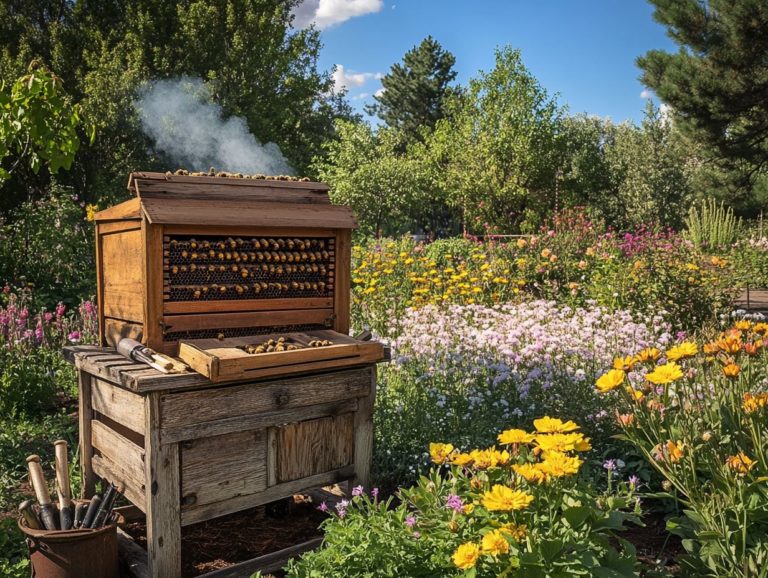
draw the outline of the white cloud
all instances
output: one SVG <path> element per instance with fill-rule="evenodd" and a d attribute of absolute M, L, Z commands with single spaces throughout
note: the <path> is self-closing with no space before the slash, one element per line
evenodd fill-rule
<path fill-rule="evenodd" d="M 640 98 L 644 99 L 648 99 L 651 98 L 651 93 L 649 90 L 645 89 L 643 90 L 642 90 L 640 94 Z"/>
<path fill-rule="evenodd" d="M 367 92 L 363 92 L 361 93 L 356 95 L 351 98 L 353 100 L 362 100 L 366 99 L 371 96 L 371 94 Z"/>
<path fill-rule="evenodd" d="M 378 97 L 382 96 L 384 93 L 386 89 L 385 88 L 381 88 L 375 92 L 374 95 Z"/>
<path fill-rule="evenodd" d="M 305 0 L 293 10 L 295 18 L 293 27 L 304 28 L 313 23 L 320 29 L 324 29 L 358 16 L 381 11 L 383 7 L 383 0 Z"/>
<path fill-rule="evenodd" d="M 334 72 L 332 76 L 334 83 L 334 89 L 336 92 L 362 86 L 370 80 L 383 78 L 383 74 L 379 72 L 374 73 L 368 72 L 359 72 L 347 71 L 343 65 L 337 64 Z"/>

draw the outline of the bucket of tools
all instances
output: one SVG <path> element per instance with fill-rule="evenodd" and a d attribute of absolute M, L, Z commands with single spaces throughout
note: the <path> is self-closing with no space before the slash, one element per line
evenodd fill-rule
<path fill-rule="evenodd" d="M 65 530 L 41 530 L 28 528 L 24 519 L 19 518 L 19 527 L 25 536 L 29 551 L 33 578 L 119 578 L 116 524 L 111 524 L 95 529 L 86 528 Z"/>
<path fill-rule="evenodd" d="M 60 440 L 54 443 L 56 456 L 55 468 L 58 503 L 52 501 L 39 456 L 33 455 L 27 458 L 31 485 L 38 501 L 27 500 L 19 506 L 19 528 L 25 536 L 29 550 L 33 578 L 118 578 L 117 527 L 113 520 L 112 512 L 117 496 L 122 490 L 111 484 L 103 497 L 95 496 L 89 501 L 72 501 L 70 488 L 66 441 Z"/>

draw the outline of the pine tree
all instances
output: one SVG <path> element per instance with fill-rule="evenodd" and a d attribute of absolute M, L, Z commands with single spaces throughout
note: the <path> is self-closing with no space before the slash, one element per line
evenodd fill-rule
<path fill-rule="evenodd" d="M 650 0 L 656 8 L 654 18 L 669 28 L 669 34 L 681 48 L 674 54 L 658 50 L 651 51 L 637 61 L 643 72 L 641 80 L 672 108 L 674 117 L 680 128 L 720 159 L 728 161 L 731 167 L 739 167 L 749 177 L 755 177 L 768 166 L 768 32 L 768 0 Z"/>
<path fill-rule="evenodd" d="M 457 73 L 453 69 L 455 57 L 443 48 L 436 40 L 429 36 L 405 54 L 401 63 L 396 63 L 382 79 L 383 91 L 374 97 L 377 103 L 365 108 L 368 113 L 379 117 L 390 127 L 402 130 L 409 140 L 420 140 L 420 131 L 422 127 L 434 128 L 436 122 L 445 115 L 445 97 L 453 91 L 449 84 L 455 79 Z"/>

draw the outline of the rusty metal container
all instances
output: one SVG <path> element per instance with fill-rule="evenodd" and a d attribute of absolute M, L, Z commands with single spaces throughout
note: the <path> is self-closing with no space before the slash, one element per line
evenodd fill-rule
<path fill-rule="evenodd" d="M 27 527 L 21 518 L 18 525 L 25 536 L 30 555 L 33 578 L 119 578 L 116 524 L 112 524 L 95 530 L 87 529 L 63 531 L 33 530 Z"/>

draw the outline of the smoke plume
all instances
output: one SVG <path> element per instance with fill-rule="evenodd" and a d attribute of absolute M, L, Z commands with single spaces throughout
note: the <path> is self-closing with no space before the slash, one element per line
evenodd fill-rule
<path fill-rule="evenodd" d="M 144 132 L 152 139 L 156 150 L 165 154 L 180 167 L 193 171 L 206 171 L 211 167 L 228 172 L 261 173 L 270 175 L 293 174 L 293 170 L 275 143 L 261 144 L 249 131 L 245 120 L 240 117 L 223 118 L 221 107 L 212 101 L 210 91 L 200 78 L 181 77 L 176 79 L 159 80 L 147 84 L 141 91 L 135 105 L 140 117 Z"/>

